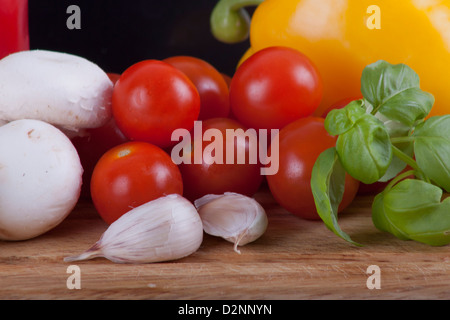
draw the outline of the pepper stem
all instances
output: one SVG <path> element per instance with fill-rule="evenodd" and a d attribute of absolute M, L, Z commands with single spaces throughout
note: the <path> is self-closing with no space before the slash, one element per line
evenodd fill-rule
<path fill-rule="evenodd" d="M 228 3 L 231 9 L 236 11 L 242 8 L 250 6 L 257 6 L 263 2 L 265 0 L 220 0 Z"/>
<path fill-rule="evenodd" d="M 245 9 L 245 7 L 252 6 L 258 6 L 265 0 L 220 0 L 213 9 L 210 20 L 211 30 L 216 39 L 225 43 L 235 43 L 247 40 L 250 28 L 250 17 L 248 13 Z"/>

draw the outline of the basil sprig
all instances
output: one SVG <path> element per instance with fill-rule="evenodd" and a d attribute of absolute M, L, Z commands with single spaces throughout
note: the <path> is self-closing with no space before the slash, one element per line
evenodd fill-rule
<path fill-rule="evenodd" d="M 325 120 L 325 127 L 328 132 L 333 135 L 338 135 L 336 146 L 336 150 L 339 156 L 339 159 L 347 172 L 354 178 L 367 184 L 374 183 L 384 176 L 392 160 L 392 149 L 388 132 L 382 122 L 374 116 L 365 112 L 362 107 L 362 100 L 351 103 L 343 109 L 332 110 Z"/>
<path fill-rule="evenodd" d="M 390 181 L 384 190 L 375 197 L 372 207 L 372 221 L 378 229 L 392 234 L 400 239 L 416 241 L 435 246 L 450 244 L 450 198 L 441 202 L 443 191 L 450 192 L 450 115 L 438 116 L 427 118 L 434 103 L 434 97 L 429 93 L 421 90 L 419 77 L 411 68 L 404 64 L 393 65 L 381 60 L 364 68 L 361 79 L 361 91 L 363 99 L 352 102 L 342 109 L 331 110 L 325 121 L 325 128 L 331 135 L 338 136 L 336 146 L 323 152 L 318 158 L 312 172 L 311 185 L 318 213 L 326 226 L 338 236 L 355 245 L 360 245 L 339 227 L 337 209 L 343 197 L 346 173 L 367 185 L 379 181 Z M 408 164 L 412 170 L 403 172 Z"/>
<path fill-rule="evenodd" d="M 398 121 L 408 126 L 413 126 L 416 121 L 423 119 L 429 114 L 434 103 L 434 98 L 431 94 L 420 89 L 420 80 L 418 75 L 411 68 L 404 64 L 392 65 L 385 61 L 381 60 L 366 67 L 363 71 L 361 81 L 361 91 L 367 105 L 371 105 L 373 110 L 372 114 L 379 112 L 389 119 Z"/>
<path fill-rule="evenodd" d="M 431 245 L 436 246 L 445 245 L 450 243 L 450 197 L 441 202 L 443 193 L 441 188 L 421 180 L 413 179 L 406 179 L 400 182 L 387 192 L 383 192 L 376 196 L 373 205 L 373 220 L 374 224 L 378 229 L 389 232 L 400 239 L 407 240 L 414 240 Z"/>

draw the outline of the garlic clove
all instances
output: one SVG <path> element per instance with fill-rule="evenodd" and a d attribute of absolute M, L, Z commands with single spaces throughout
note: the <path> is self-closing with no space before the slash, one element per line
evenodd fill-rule
<path fill-rule="evenodd" d="M 191 202 L 179 195 L 173 194 L 149 202 L 133 209 L 122 216 L 108 227 L 99 240 L 89 249 L 77 256 L 67 257 L 63 260 L 69 262 L 92 259 L 98 257 L 103 257 L 115 263 L 149 263 L 176 260 L 187 256 L 197 251 L 203 241 L 203 229 L 202 222 L 196 209 Z"/>
<path fill-rule="evenodd" d="M 206 233 L 215 236 L 221 237 L 230 242 L 234 243 L 234 250 L 239 253 L 238 246 L 242 246 L 247 244 L 256 240 L 264 234 L 268 225 L 268 219 L 264 209 L 255 199 L 236 193 L 227 192 L 222 195 L 207 195 L 195 201 L 194 204 L 196 206 L 203 223 L 203 228 Z"/>

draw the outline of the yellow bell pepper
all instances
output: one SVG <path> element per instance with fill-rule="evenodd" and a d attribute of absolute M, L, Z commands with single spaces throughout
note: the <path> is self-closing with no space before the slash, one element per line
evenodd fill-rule
<path fill-rule="evenodd" d="M 294 48 L 302 52 L 312 60 L 320 71 L 324 84 L 324 94 L 323 101 L 317 112 L 319 114 L 335 102 L 346 98 L 360 96 L 360 79 L 363 68 L 367 65 L 382 59 L 394 64 L 405 63 L 420 75 L 422 89 L 432 93 L 437 99 L 430 115 L 450 114 L 450 0 L 267 0 L 220 0 L 211 16 L 212 30 L 217 38 L 229 43 L 244 40 L 248 33 L 245 29 L 250 18 L 243 7 L 250 5 L 258 5 L 252 17 L 249 34 L 251 47 L 245 54 L 241 62 L 257 51 L 270 46 L 286 46 Z"/>

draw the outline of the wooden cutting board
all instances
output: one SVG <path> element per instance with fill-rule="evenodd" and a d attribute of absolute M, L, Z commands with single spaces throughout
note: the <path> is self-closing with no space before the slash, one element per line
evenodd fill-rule
<path fill-rule="evenodd" d="M 0 242 L 0 299 L 190 299 L 276 299 L 450 299 L 450 246 L 432 247 L 415 242 L 398 240 L 389 234 L 378 231 L 373 225 L 371 219 L 371 196 L 358 196 L 353 203 L 340 217 L 340 226 L 354 239 L 366 246 L 355 247 L 338 238 L 325 227 L 321 221 L 308 221 L 294 217 L 278 206 L 265 189 L 255 196 L 266 209 L 269 217 L 269 226 L 266 233 L 257 241 L 241 248 L 241 255 L 233 251 L 232 244 L 224 240 L 206 235 L 200 250 L 188 257 L 175 262 L 134 265 L 119 265 L 102 258 L 69 264 L 63 261 L 64 257 L 80 253 L 97 241 L 108 226 L 99 218 L 90 201 L 81 201 L 68 218 L 53 230 L 35 239 L 21 242 Z M 368 272 L 369 266 L 377 266 L 379 273 Z M 379 284 L 380 288 L 369 289 L 368 284 Z M 68 285 L 80 284 L 80 288 L 68 289 Z M 75 271 L 67 267 L 76 265 Z"/>

